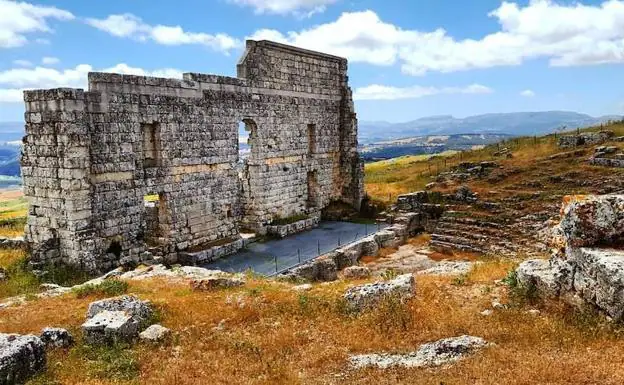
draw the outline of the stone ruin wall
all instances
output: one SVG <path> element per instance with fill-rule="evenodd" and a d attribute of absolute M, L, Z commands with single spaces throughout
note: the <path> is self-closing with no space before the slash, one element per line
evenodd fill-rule
<path fill-rule="evenodd" d="M 248 41 L 246 50 L 237 67 L 238 78 L 186 72 L 182 80 L 100 73 L 89 73 L 89 90 L 65 89 L 26 91 L 26 130 L 22 159 L 24 190 L 30 206 L 25 236 L 33 252 L 33 261 L 46 263 L 60 261 L 94 271 L 110 269 L 126 257 L 136 262 L 151 258 L 149 251 L 159 250 L 172 261 L 179 251 L 205 248 L 238 240 L 241 225 L 262 232 L 275 219 L 298 215 L 319 216 L 321 210 L 335 200 L 345 202 L 358 209 L 362 198 L 362 167 L 357 151 L 357 123 L 348 82 L 346 59 L 304 50 L 266 41 Z M 250 156 L 241 166 L 238 153 L 238 128 L 241 121 L 249 131 Z"/>

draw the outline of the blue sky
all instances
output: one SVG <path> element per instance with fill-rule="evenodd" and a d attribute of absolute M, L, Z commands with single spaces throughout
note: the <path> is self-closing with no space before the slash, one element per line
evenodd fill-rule
<path fill-rule="evenodd" d="M 490 112 L 569 110 L 595 115 L 624 114 L 624 0 L 573 2 L 569 1 L 419 0 L 179 0 L 175 1 L 123 0 L 91 1 L 77 0 L 22 2 L 0 0 L 0 121 L 22 120 L 23 104 L 20 100 L 22 89 L 66 86 L 85 87 L 88 70 L 101 70 L 161 76 L 180 76 L 184 71 L 235 75 L 235 66 L 246 38 L 265 38 L 345 56 L 350 60 L 349 73 L 360 120 L 405 121 L 423 116 L 447 114 L 459 117 Z"/>

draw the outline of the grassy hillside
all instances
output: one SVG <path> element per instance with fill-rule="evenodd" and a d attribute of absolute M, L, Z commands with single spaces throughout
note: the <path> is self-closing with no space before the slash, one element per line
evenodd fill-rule
<path fill-rule="evenodd" d="M 557 146 L 557 137 L 563 134 L 554 134 L 540 137 L 527 137 L 517 138 L 478 150 L 455 153 L 447 153 L 429 157 L 410 157 L 365 164 L 365 188 L 367 193 L 373 200 L 387 203 L 396 200 L 397 195 L 424 189 L 427 184 L 434 181 L 439 173 L 447 171 L 461 162 L 496 161 L 503 169 L 497 172 L 499 178 L 472 182 L 475 188 L 485 190 L 492 188 L 511 188 L 521 180 L 538 179 L 571 171 L 578 171 L 580 175 L 594 180 L 612 174 L 622 175 L 624 170 L 610 168 L 591 166 L 585 162 L 593 151 L 594 146 L 581 147 L 578 149 L 580 153 L 572 157 L 563 157 L 556 159 L 545 159 L 556 154 L 570 151 L 575 149 L 562 149 Z M 505 146 L 513 152 L 512 159 L 503 159 L 492 155 Z M 604 127 L 615 132 L 616 136 L 624 136 L 624 124 L 619 123 Z M 576 191 L 589 191 L 581 186 L 555 186 L 551 184 L 543 187 L 563 190 L 568 187 Z M 581 132 L 598 131 L 600 127 L 588 128 Z"/>

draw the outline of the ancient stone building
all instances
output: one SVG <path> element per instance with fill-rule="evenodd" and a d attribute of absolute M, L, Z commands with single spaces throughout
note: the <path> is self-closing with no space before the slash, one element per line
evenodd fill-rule
<path fill-rule="evenodd" d="M 266 41 L 249 41 L 237 67 L 238 78 L 186 72 L 182 80 L 103 73 L 88 73 L 89 89 L 58 89 L 25 91 L 26 129 L 22 159 L 24 191 L 31 205 L 25 233 L 35 262 L 63 262 L 81 266 L 88 270 L 106 270 L 125 260 L 141 261 L 159 253 L 173 261 L 179 254 L 208 250 L 207 257 L 234 251 L 240 246 L 240 227 L 262 232 L 277 220 L 317 218 L 323 208 L 334 202 L 346 203 L 358 210 L 362 196 L 362 167 L 357 151 L 357 123 L 348 81 L 346 59 Z M 243 164 L 239 163 L 238 125 L 243 123 L 249 134 L 250 156 Z"/>

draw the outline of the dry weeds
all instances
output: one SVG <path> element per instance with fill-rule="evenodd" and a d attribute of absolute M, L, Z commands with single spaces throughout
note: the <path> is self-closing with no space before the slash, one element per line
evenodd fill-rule
<path fill-rule="evenodd" d="M 403 307 L 383 306 L 370 313 L 357 317 L 345 313 L 340 297 L 348 284 L 342 282 L 316 286 L 308 293 L 295 293 L 285 284 L 254 280 L 244 288 L 214 292 L 193 292 L 185 285 L 165 281 L 131 282 L 130 291 L 154 302 L 162 311 L 162 324 L 175 330 L 176 336 L 171 344 L 156 347 L 139 344 L 131 350 L 138 360 L 139 376 L 133 380 L 107 379 L 93 370 L 93 363 L 72 352 L 56 352 L 52 354 L 46 380 L 56 380 L 63 384 L 318 384 L 433 384 L 525 384 L 532 383 L 569 384 L 621 384 L 624 380 L 624 343 L 619 332 L 598 322 L 572 316 L 570 310 L 555 304 L 542 305 L 542 316 L 526 314 L 526 307 L 498 310 L 488 318 L 478 313 L 488 307 L 492 299 L 493 280 L 503 278 L 511 263 L 500 261 L 489 261 L 475 268 L 468 276 L 464 287 L 452 286 L 451 278 L 419 276 L 417 297 Z M 462 334 L 481 336 L 496 344 L 482 353 L 450 367 L 434 369 L 352 370 L 345 363 L 349 354 L 381 351 L 408 352 L 425 342 Z M 67 327 L 78 335 L 89 302 L 98 297 L 82 299 L 68 297 L 34 301 L 22 307 L 1 310 L 0 327 L 6 332 L 37 333 L 45 326 Z"/>

